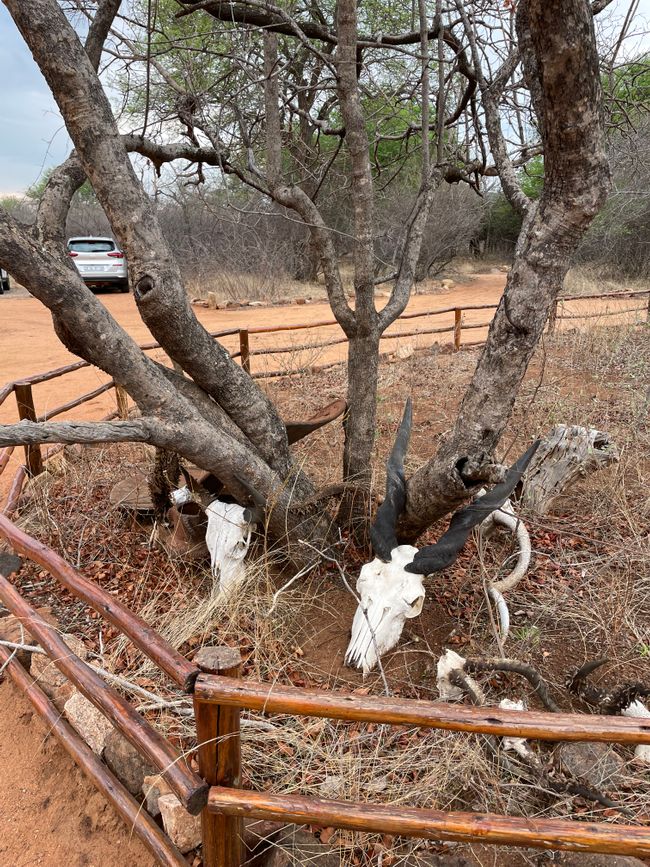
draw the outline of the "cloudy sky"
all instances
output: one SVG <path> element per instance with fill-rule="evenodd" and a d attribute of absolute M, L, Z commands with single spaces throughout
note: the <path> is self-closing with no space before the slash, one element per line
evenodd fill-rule
<path fill-rule="evenodd" d="M 69 140 L 57 108 L 41 75 L 32 59 L 4 5 L 0 3 L 0 113 L 0 195 L 20 194 L 37 181 L 43 170 L 62 161 L 69 150 Z M 650 0 L 640 0 L 639 12 L 644 21 L 639 23 L 639 29 L 646 30 L 645 21 L 650 21 Z M 650 40 L 646 37 L 633 40 L 628 47 L 629 53 L 650 47 Z M 613 7 L 617 15 L 623 15 L 631 0 L 615 0 Z"/>

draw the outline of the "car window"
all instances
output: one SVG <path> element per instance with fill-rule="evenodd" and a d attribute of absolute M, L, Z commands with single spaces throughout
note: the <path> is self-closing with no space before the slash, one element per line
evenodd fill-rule
<path fill-rule="evenodd" d="M 114 242 L 101 240 L 79 240 L 68 242 L 68 249 L 71 251 L 81 253 L 95 253 L 110 252 L 116 249 Z"/>

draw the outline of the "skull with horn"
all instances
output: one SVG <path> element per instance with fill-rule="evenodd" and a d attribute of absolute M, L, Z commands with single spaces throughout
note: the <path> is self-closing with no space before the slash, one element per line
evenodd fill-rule
<path fill-rule="evenodd" d="M 408 399 L 395 442 L 387 462 L 386 496 L 378 510 L 370 534 L 375 558 L 362 567 L 356 585 L 360 600 L 352 625 L 351 638 L 345 657 L 346 664 L 363 669 L 364 675 L 377 664 L 379 658 L 397 644 L 406 620 L 417 616 L 421 613 L 425 598 L 424 577 L 447 568 L 454 563 L 474 527 L 480 524 L 493 512 L 502 507 L 517 485 L 539 445 L 538 440 L 511 466 L 502 482 L 454 514 L 446 531 L 435 544 L 418 549 L 410 545 L 399 545 L 397 537 L 397 523 L 406 505 L 406 486 L 404 463 L 412 425 L 412 404 Z"/>

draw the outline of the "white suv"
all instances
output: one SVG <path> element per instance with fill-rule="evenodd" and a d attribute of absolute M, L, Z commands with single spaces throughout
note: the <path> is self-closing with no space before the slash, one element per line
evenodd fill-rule
<path fill-rule="evenodd" d="M 8 273 L 4 270 L 0 268 L 0 294 L 9 291 L 10 287 L 10 279 Z"/>
<path fill-rule="evenodd" d="M 81 277 L 90 288 L 107 287 L 111 286 L 118 288 L 122 292 L 129 292 L 128 284 L 127 265 L 124 255 L 111 238 L 97 237 L 74 237 L 69 239 L 67 245 L 68 251 Z"/>

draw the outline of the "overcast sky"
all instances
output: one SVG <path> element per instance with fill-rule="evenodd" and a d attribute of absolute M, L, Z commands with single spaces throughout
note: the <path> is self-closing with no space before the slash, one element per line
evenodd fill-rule
<path fill-rule="evenodd" d="M 20 194 L 37 181 L 44 169 L 62 162 L 69 149 L 69 140 L 57 108 L 41 75 L 4 5 L 0 3 L 0 115 L 0 195 Z M 646 38 L 629 44 L 628 53 L 649 47 L 650 41 Z M 644 19 L 650 20 L 650 0 L 641 0 L 639 10 Z M 631 0 L 615 0 L 613 7 L 617 14 L 623 14 Z"/>

